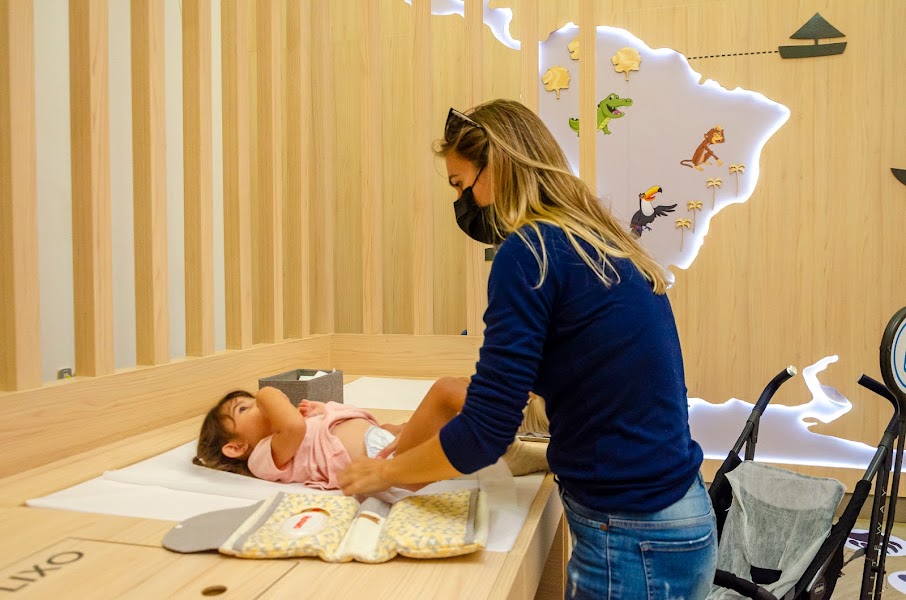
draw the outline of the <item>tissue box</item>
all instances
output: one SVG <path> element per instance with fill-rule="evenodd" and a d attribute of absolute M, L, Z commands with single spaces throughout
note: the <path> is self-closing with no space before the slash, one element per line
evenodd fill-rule
<path fill-rule="evenodd" d="M 296 407 L 301 400 L 306 399 L 313 401 L 326 402 L 331 401 L 343 403 L 343 371 L 320 369 L 322 371 L 327 371 L 327 374 L 309 380 L 299 381 L 300 376 L 311 376 L 316 374 L 319 369 L 295 369 L 283 373 L 259 379 L 259 387 L 269 386 L 281 390 Z"/>

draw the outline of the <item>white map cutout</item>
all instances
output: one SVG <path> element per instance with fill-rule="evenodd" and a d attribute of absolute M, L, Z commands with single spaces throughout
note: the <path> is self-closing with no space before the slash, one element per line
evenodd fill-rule
<path fill-rule="evenodd" d="M 755 453 L 755 459 L 761 462 L 865 469 L 878 449 L 874 446 L 813 432 L 810 428 L 818 421 L 830 423 L 852 409 L 852 403 L 833 387 L 821 384 L 817 375 L 838 360 L 838 356 L 829 356 L 802 370 L 802 376 L 812 397 L 808 403 L 795 406 L 769 404 L 761 418 Z M 706 458 L 723 460 L 741 433 L 754 404 L 733 398 L 721 404 L 713 404 L 697 398 L 689 398 L 689 414 L 692 436 L 702 447 Z M 878 396 L 877 401 L 887 408 L 887 401 Z M 884 431 L 878 431 L 877 438 L 879 443 Z"/>
<path fill-rule="evenodd" d="M 730 91 L 711 80 L 700 83 L 701 75 L 693 70 L 684 56 L 672 49 L 652 49 L 625 30 L 601 26 L 597 28 L 595 105 L 607 100 L 605 127 L 579 125 L 580 132 L 593 131 L 596 138 L 598 195 L 608 203 L 615 214 L 630 228 L 631 220 L 642 204 L 653 206 L 676 205 L 674 211 L 655 218 L 640 230 L 641 242 L 665 268 L 672 265 L 685 269 L 692 265 L 715 214 L 731 204 L 745 202 L 751 195 L 758 179 L 760 153 L 766 141 L 789 119 L 789 109 L 756 93 L 739 88 Z M 579 47 L 579 60 L 572 60 L 568 46 L 580 33 L 572 22 L 552 34 L 541 44 L 539 74 L 540 114 L 562 146 L 575 172 L 579 167 L 579 138 L 568 120 L 579 117 L 579 63 L 584 51 Z M 720 166 L 715 158 L 694 168 L 691 162 L 706 133 L 720 125 L 724 141 L 710 145 L 710 150 L 722 161 Z M 554 66 L 568 69 L 571 83 L 557 94 L 547 90 L 540 78 Z M 637 71 L 617 72 L 611 59 L 623 48 L 634 48 L 642 58 Z M 653 201 L 640 200 L 640 194 L 659 187 Z M 677 219 L 690 219 L 686 226 L 677 226 Z M 689 208 L 689 202 L 701 202 L 698 210 Z M 708 187 L 709 180 L 721 180 Z"/>
<path fill-rule="evenodd" d="M 483 21 L 492 31 L 496 39 L 509 48 L 516 50 L 521 50 L 521 43 L 513 38 L 510 33 L 509 27 L 513 17 L 513 11 L 508 8 L 489 8 L 489 0 L 483 0 Z M 463 17 L 465 9 L 464 0 L 431 0 L 431 10 L 433 15 L 442 16 L 457 14 Z M 412 5 L 412 0 L 404 0 L 408 4 Z"/>

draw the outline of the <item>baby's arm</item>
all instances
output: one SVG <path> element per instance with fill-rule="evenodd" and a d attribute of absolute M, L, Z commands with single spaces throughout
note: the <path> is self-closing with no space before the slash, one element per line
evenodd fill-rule
<path fill-rule="evenodd" d="M 260 409 L 270 422 L 272 429 L 271 451 L 275 466 L 279 469 L 284 467 L 295 455 L 304 438 L 306 431 L 306 424 L 305 419 L 299 411 L 280 390 L 272 387 L 265 387 L 260 389 L 256 397 Z"/>

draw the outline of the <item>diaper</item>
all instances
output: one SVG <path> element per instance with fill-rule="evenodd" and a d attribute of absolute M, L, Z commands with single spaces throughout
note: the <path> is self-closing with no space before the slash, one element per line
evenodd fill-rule
<path fill-rule="evenodd" d="M 393 434 L 386 430 L 376 426 L 372 426 L 366 431 L 364 439 L 367 457 L 373 458 L 396 438 Z"/>

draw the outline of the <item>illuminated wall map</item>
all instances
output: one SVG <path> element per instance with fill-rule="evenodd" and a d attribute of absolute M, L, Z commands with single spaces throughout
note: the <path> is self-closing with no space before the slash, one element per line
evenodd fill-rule
<path fill-rule="evenodd" d="M 748 200 L 757 183 L 760 151 L 769 137 L 788 119 L 789 109 L 754 92 L 739 89 L 728 91 L 712 80 L 699 83 L 701 78 L 682 55 L 670 49 L 652 49 L 626 31 L 609 27 L 597 27 L 596 84 L 596 123 L 579 123 L 578 65 L 584 50 L 578 47 L 578 27 L 570 24 L 551 34 L 540 46 L 540 114 L 557 138 L 576 172 L 579 164 L 579 134 L 596 136 L 598 194 L 663 266 L 690 267 L 715 216 L 723 207 Z M 568 71 L 569 87 L 552 90 L 543 79 L 564 81 L 563 72 Z"/>
<path fill-rule="evenodd" d="M 578 172 L 579 134 L 596 136 L 598 194 L 663 265 L 686 269 L 692 264 L 716 215 L 727 206 L 748 201 L 758 181 L 760 152 L 767 141 L 788 119 L 790 110 L 758 93 L 741 89 L 726 90 L 713 80 L 703 81 L 680 53 L 670 49 L 653 49 L 625 30 L 601 26 L 597 28 L 595 123 L 579 122 L 578 81 L 582 50 L 578 42 L 578 27 L 569 23 L 541 42 L 539 49 L 539 113 L 562 145 L 574 170 Z M 872 446 L 811 431 L 818 421 L 829 423 L 852 409 L 852 404 L 834 388 L 821 384 L 817 376 L 838 358 L 832 355 L 801 371 L 811 398 L 796 406 L 770 405 L 762 418 L 756 457 L 766 462 L 864 469 L 877 449 Z M 720 404 L 689 398 L 690 428 L 708 458 L 723 459 L 740 433 L 754 403 L 734 398 Z M 521 46 L 509 33 L 512 11 L 505 8 L 490 8 L 484 0 L 484 21 L 499 42 L 518 51 Z M 460 0 L 432 0 L 433 15 L 464 15 L 464 3 Z"/>

